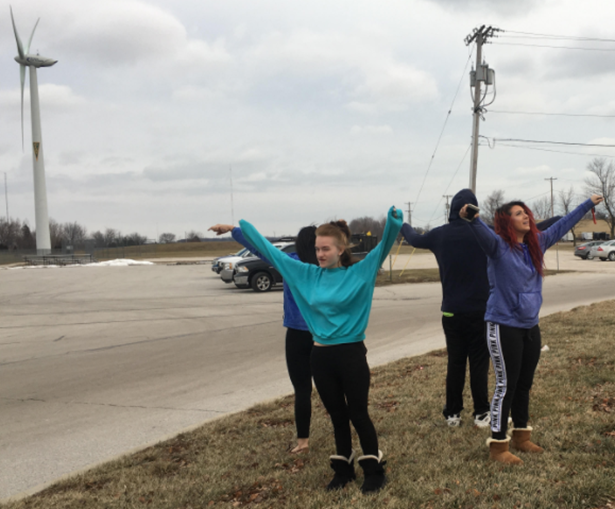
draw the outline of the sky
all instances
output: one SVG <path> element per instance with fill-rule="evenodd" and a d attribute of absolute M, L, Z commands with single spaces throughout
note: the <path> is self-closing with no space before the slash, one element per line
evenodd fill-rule
<path fill-rule="evenodd" d="M 266 235 L 294 234 L 302 226 L 341 218 L 382 217 L 392 204 L 406 211 L 411 202 L 413 226 L 437 226 L 444 221 L 445 198 L 468 186 L 472 116 L 469 77 L 477 51 L 463 42 L 476 26 L 490 25 L 505 31 L 483 48 L 483 57 L 496 74 L 495 97 L 480 124 L 477 194 L 479 202 L 496 189 L 505 190 L 505 198 L 531 201 L 550 195 L 550 177 L 554 177 L 555 192 L 573 187 L 581 200 L 587 164 L 596 156 L 615 157 L 614 148 L 503 142 L 516 139 L 615 145 L 615 42 L 537 38 L 528 34 L 560 35 L 580 38 L 615 39 L 615 2 L 566 0 L 336 0 L 301 2 L 277 0 L 53 0 L 11 0 L 17 28 L 24 43 L 40 16 L 30 52 L 59 60 L 55 66 L 38 70 L 49 214 L 58 222 L 78 221 L 91 231 L 115 228 L 125 234 L 138 232 L 152 239 L 167 231 L 181 238 L 191 230 L 205 233 L 210 225 L 247 219 Z M 25 152 L 21 141 L 19 67 L 7 0 L 0 0 L 0 108 L 0 171 L 7 175 L 9 216 L 35 224 L 28 78 L 25 93 Z M 5 197 L 0 195 L 0 215 L 5 216 Z"/>

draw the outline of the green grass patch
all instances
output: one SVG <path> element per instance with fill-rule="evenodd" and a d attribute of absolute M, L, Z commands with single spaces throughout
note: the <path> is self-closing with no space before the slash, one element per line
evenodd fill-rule
<path fill-rule="evenodd" d="M 543 353 L 536 374 L 530 409 L 534 440 L 546 449 L 544 455 L 521 454 L 525 464 L 517 468 L 489 462 L 485 441 L 490 432 L 472 427 L 470 410 L 463 412 L 461 428 L 448 428 L 441 414 L 445 396 L 446 351 L 440 350 L 419 357 L 407 358 L 373 370 L 370 409 L 387 462 L 388 484 L 380 494 L 363 497 L 359 489 L 362 475 L 342 492 L 328 493 L 323 489 L 332 476 L 327 457 L 334 452 L 331 424 L 316 395 L 313 400 L 314 406 L 310 453 L 296 458 L 285 452 L 294 435 L 292 395 L 209 423 L 200 428 L 55 485 L 26 499 L 1 506 L 6 509 L 45 508 L 154 508 L 158 509 L 235 508 L 458 508 L 569 508 L 612 509 L 615 505 L 615 325 L 615 300 L 550 316 L 542 321 L 543 342 L 551 349 Z M 471 407 L 470 391 L 466 388 L 466 407 Z"/>

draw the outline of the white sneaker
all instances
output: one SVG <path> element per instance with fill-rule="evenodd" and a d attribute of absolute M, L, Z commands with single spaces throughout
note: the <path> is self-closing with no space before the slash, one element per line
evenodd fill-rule
<path fill-rule="evenodd" d="M 449 427 L 458 427 L 461 425 L 461 421 L 460 414 L 455 414 L 446 418 L 447 423 Z"/>
<path fill-rule="evenodd" d="M 477 427 L 481 428 L 485 428 L 489 426 L 490 424 L 490 414 L 489 412 L 485 412 L 485 413 L 478 415 L 475 416 L 474 421 L 474 425 Z"/>

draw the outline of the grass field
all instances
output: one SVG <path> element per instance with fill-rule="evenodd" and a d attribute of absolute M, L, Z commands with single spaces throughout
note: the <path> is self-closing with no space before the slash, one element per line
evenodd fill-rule
<path fill-rule="evenodd" d="M 465 410 L 461 428 L 448 428 L 440 413 L 444 401 L 445 351 L 437 351 L 373 369 L 370 409 L 387 462 L 389 483 L 379 495 L 363 496 L 359 489 L 362 475 L 342 492 L 328 493 L 323 488 L 332 476 L 327 457 L 334 452 L 331 425 L 316 395 L 313 399 L 314 409 L 310 453 L 296 458 L 285 452 L 294 435 L 292 396 L 288 396 L 206 424 L 199 429 L 59 483 L 34 496 L 1 506 L 6 509 L 45 508 L 154 508 L 158 509 L 235 508 L 464 508 L 571 508 L 612 509 L 615 505 L 615 300 L 554 315 L 542 321 L 543 343 L 551 348 L 542 357 L 537 370 L 530 409 L 535 441 L 547 450 L 544 455 L 521 454 L 526 464 L 516 468 L 488 462 L 487 431 L 471 427 L 471 410 Z M 467 388 L 466 406 L 471 407 Z"/>

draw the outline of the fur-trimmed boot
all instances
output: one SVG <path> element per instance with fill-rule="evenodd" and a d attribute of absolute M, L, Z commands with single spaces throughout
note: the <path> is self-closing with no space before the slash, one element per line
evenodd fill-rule
<path fill-rule="evenodd" d="M 365 455 L 358 458 L 358 462 L 364 472 L 364 481 L 361 490 L 363 494 L 379 491 L 386 483 L 386 478 L 384 468 L 386 461 L 382 461 L 383 455 L 382 451 L 378 450 L 378 457 L 371 455 Z"/>
<path fill-rule="evenodd" d="M 490 459 L 494 461 L 506 464 L 517 465 L 523 464 L 522 460 L 513 454 L 509 452 L 509 445 L 510 437 L 502 440 L 497 440 L 490 438 L 485 442 L 490 449 Z"/>
<path fill-rule="evenodd" d="M 519 451 L 524 452 L 537 453 L 539 454 L 544 452 L 544 449 L 530 441 L 531 433 L 533 428 L 529 426 L 525 428 L 513 428 L 512 431 L 511 447 Z"/>
<path fill-rule="evenodd" d="M 330 456 L 330 467 L 334 470 L 335 474 L 333 478 L 326 488 L 330 491 L 344 488 L 348 483 L 356 479 L 356 476 L 354 468 L 354 460 L 355 454 L 353 450 L 349 458 L 339 455 L 334 455 Z"/>

